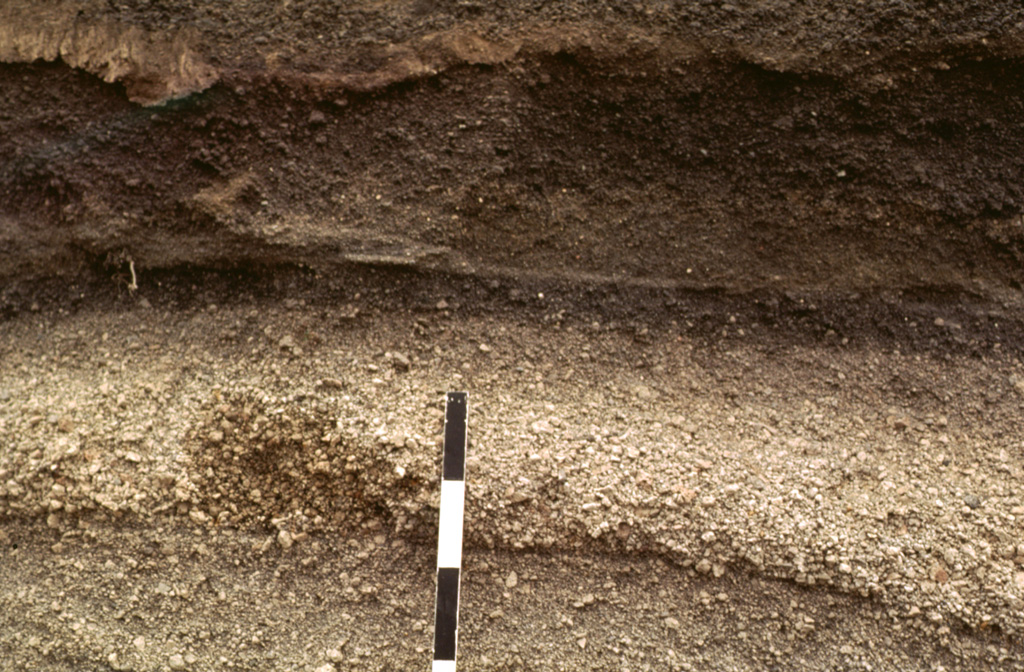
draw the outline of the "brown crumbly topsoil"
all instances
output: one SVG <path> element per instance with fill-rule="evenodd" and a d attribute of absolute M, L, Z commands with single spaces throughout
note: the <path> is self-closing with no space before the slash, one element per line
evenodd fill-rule
<path fill-rule="evenodd" d="M 846 2 L 267 2 L 9 0 L 0 7 L 0 557 L 0 670 L 415 670 L 429 667 L 443 395 L 454 388 L 470 393 L 470 441 L 459 667 L 465 670 L 1024 670 L 1024 190 L 1024 12 L 1016 3 Z"/>

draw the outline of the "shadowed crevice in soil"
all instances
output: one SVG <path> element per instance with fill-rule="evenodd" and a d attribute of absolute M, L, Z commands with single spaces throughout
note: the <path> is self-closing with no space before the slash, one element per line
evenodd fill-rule
<path fill-rule="evenodd" d="M 1024 325 L 1011 297 L 996 305 L 982 292 L 965 292 L 962 287 L 912 287 L 870 291 L 771 291 L 729 292 L 721 288 L 695 289 L 680 283 L 570 278 L 504 273 L 455 274 L 387 264 L 347 263 L 325 273 L 305 266 L 246 264 L 239 267 L 224 261 L 219 269 L 189 266 L 155 269 L 135 265 L 137 290 L 131 291 L 131 266 L 122 252 L 92 259 L 73 281 L 59 277 L 9 282 L 0 289 L 0 319 L 13 320 L 28 313 L 71 315 L 99 310 L 122 315 L 144 306 L 171 314 L 201 312 L 211 305 L 240 307 L 255 301 L 292 301 L 297 296 L 325 321 L 357 329 L 374 316 L 391 313 L 433 314 L 440 296 L 451 304 L 454 316 L 518 317 L 584 329 L 598 321 L 607 329 L 631 335 L 642 345 L 655 335 L 680 334 L 715 351 L 755 333 L 766 336 L 765 350 L 781 349 L 781 341 L 811 346 L 898 349 L 908 352 L 984 353 L 996 346 L 1001 352 L 1024 353 Z"/>

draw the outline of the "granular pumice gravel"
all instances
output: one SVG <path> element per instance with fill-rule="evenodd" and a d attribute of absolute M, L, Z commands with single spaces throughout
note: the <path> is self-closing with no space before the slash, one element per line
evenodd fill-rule
<path fill-rule="evenodd" d="M 748 324 L 745 336 L 690 335 L 677 319 L 640 329 L 579 317 L 469 309 L 450 295 L 445 309 L 393 310 L 365 299 L 355 319 L 333 320 L 329 311 L 274 298 L 227 300 L 196 310 L 134 309 L 32 312 L 0 323 L 0 578 L 3 669 L 404 669 L 429 660 L 430 584 L 444 390 L 458 388 L 471 392 L 466 537 L 466 595 L 467 669 L 732 669 L 730 659 L 781 669 L 947 669 L 983 663 L 991 669 L 1021 669 L 1024 585 L 1021 359 L 1010 349 L 978 346 L 981 356 L 889 343 L 792 340 Z M 909 660 L 894 651 L 918 646 L 929 655 Z"/>

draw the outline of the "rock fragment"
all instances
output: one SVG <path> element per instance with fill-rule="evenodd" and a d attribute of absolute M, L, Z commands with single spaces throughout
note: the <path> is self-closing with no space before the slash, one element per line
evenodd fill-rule
<path fill-rule="evenodd" d="M 282 549 L 287 551 L 292 547 L 293 543 L 293 538 L 291 534 L 286 530 L 281 530 L 277 536 L 277 542 Z"/>

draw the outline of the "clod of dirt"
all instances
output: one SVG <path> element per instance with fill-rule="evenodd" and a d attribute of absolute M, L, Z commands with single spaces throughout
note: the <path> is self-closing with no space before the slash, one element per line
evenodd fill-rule
<path fill-rule="evenodd" d="M 435 458 L 432 441 L 390 437 L 374 431 L 369 418 L 345 416 L 346 407 L 330 397 L 308 396 L 278 398 L 255 390 L 225 395 L 217 393 L 201 424 L 190 434 L 193 514 L 214 524 L 248 527 L 287 526 L 290 531 L 344 530 L 373 518 L 375 526 L 390 522 L 395 512 L 417 516 L 431 500 Z"/>

